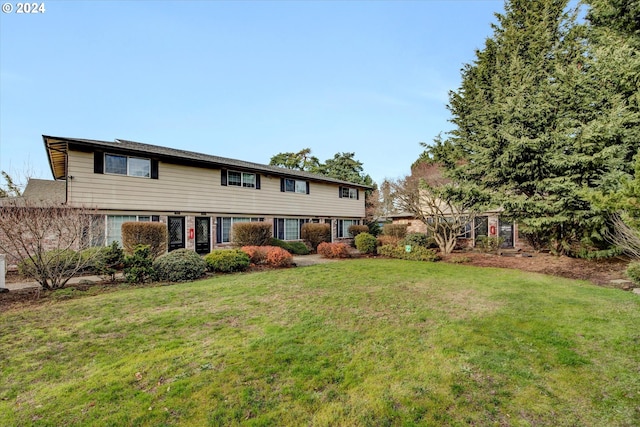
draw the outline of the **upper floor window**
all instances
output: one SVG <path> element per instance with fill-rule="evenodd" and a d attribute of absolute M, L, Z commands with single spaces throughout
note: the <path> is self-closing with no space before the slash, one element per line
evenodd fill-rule
<path fill-rule="evenodd" d="M 341 198 L 355 199 L 359 199 L 359 193 L 358 189 L 346 187 L 340 187 L 339 190 L 339 194 Z"/>
<path fill-rule="evenodd" d="M 150 178 L 151 176 L 151 160 L 149 159 L 110 154 L 105 154 L 105 173 Z"/>
<path fill-rule="evenodd" d="M 286 192 L 293 192 L 303 194 L 309 194 L 309 185 L 308 181 L 285 178 L 282 178 L 281 185 L 281 191 Z"/>
<path fill-rule="evenodd" d="M 260 189 L 260 175 L 258 174 L 245 172 L 233 171 L 223 169 L 221 172 L 221 185 L 226 186 L 236 186 L 250 188 Z"/>
<path fill-rule="evenodd" d="M 239 186 L 251 188 L 255 188 L 256 184 L 256 175 L 252 173 L 239 172 L 235 171 L 227 171 L 228 181 L 227 179 L 228 185 Z"/>

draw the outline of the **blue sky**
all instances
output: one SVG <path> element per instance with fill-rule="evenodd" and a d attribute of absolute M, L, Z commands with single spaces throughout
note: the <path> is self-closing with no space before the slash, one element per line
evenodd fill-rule
<path fill-rule="evenodd" d="M 0 15 L 0 168 L 16 176 L 25 175 L 51 179 L 41 134 L 112 141 L 119 138 L 267 164 L 273 154 L 310 148 L 322 162 L 338 152 L 352 152 L 376 182 L 405 175 L 422 150 L 418 142 L 427 142 L 450 128 L 446 106 L 448 91 L 459 87 L 461 66 L 473 60 L 475 49 L 482 48 L 495 12 L 503 12 L 503 1 L 421 1 L 44 1 L 45 13 L 24 15 L 14 11 Z"/>

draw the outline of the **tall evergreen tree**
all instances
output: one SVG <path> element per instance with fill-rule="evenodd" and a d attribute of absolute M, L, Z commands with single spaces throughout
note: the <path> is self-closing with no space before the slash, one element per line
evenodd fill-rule
<path fill-rule="evenodd" d="M 449 107 L 456 127 L 446 140 L 437 140 L 431 151 L 436 159 L 448 165 L 458 180 L 475 182 L 496 195 L 506 214 L 518 220 L 535 244 L 551 243 L 558 253 L 572 253 L 583 239 L 597 237 L 607 217 L 591 206 L 583 189 L 613 185 L 620 176 L 631 171 L 630 160 L 635 152 L 632 135 L 637 131 L 637 120 L 617 86 L 622 81 L 603 61 L 603 55 L 591 45 L 587 26 L 576 24 L 577 10 L 567 10 L 567 0 L 506 1 L 504 14 L 498 14 L 493 36 L 486 41 L 484 49 L 476 52 L 476 60 L 462 69 L 462 86 L 450 95 Z"/>

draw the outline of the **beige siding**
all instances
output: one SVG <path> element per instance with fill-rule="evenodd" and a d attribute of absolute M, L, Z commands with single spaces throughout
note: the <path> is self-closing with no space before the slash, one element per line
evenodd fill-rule
<path fill-rule="evenodd" d="M 94 174 L 93 169 L 93 153 L 69 151 L 68 174 L 74 178 L 68 180 L 69 202 L 76 205 L 94 206 L 106 210 L 127 210 L 169 212 L 206 212 L 210 214 L 281 215 L 324 216 L 352 218 L 364 217 L 364 194 L 357 200 L 338 198 L 338 185 L 333 184 L 310 182 L 310 194 L 285 193 L 280 191 L 280 177 L 261 175 L 261 190 L 221 185 L 220 170 L 178 165 L 160 162 L 159 167 L 159 180 L 107 174 Z"/>

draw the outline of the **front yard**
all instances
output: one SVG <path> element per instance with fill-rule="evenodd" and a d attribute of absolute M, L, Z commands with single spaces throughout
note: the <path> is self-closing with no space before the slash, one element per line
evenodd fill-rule
<path fill-rule="evenodd" d="M 14 308 L 0 314 L 0 425 L 342 425 L 551 425 L 632 426 L 640 423 L 640 298 L 633 294 L 561 278 L 509 270 L 382 259 L 358 259 L 299 268 L 222 276 L 188 284 L 141 288 Z"/>

